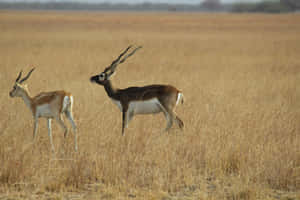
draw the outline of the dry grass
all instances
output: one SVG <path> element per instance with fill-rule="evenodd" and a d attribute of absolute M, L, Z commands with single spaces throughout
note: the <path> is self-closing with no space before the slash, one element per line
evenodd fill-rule
<path fill-rule="evenodd" d="M 247 200 L 262 199 L 300 199 L 300 181 L 300 28 L 300 15 L 269 15 L 191 14 L 137 13 L 133 14 L 123 13 L 0 12 L 0 28 L 1 32 L 0 43 L 0 112 L 0 199 L 162 199 L 243 199 Z M 164 117 L 160 115 L 135 117 L 126 131 L 126 137 L 121 137 L 121 114 L 108 98 L 103 88 L 89 82 L 89 76 L 102 71 L 128 44 L 144 45 L 143 49 L 119 67 L 118 72 L 113 78 L 115 85 L 122 88 L 130 86 L 157 83 L 172 84 L 182 90 L 186 99 L 185 104 L 178 107 L 177 112 L 187 125 L 183 133 L 174 127 L 169 133 L 161 133 L 165 125 Z M 32 95 L 42 91 L 64 89 L 73 93 L 75 100 L 74 112 L 79 134 L 79 153 L 73 153 L 73 135 L 69 134 L 65 142 L 61 128 L 54 122 L 53 132 L 56 155 L 51 153 L 45 120 L 41 120 L 36 142 L 32 143 L 33 120 L 31 114 L 20 99 L 10 99 L 8 94 L 20 69 L 29 70 L 32 65 L 38 68 L 27 82 Z"/>

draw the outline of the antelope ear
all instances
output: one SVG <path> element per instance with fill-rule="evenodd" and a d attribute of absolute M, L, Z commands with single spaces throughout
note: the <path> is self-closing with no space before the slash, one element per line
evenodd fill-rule
<path fill-rule="evenodd" d="M 23 84 L 22 87 L 27 90 L 28 90 L 28 85 L 27 84 Z"/>
<path fill-rule="evenodd" d="M 114 71 L 114 72 L 108 75 L 107 76 L 107 80 L 108 80 L 116 74 L 116 71 Z"/>

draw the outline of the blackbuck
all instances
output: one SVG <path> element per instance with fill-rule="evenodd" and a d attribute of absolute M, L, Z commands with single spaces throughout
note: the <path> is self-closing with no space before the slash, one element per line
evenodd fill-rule
<path fill-rule="evenodd" d="M 124 135 L 124 130 L 128 125 L 128 124 L 135 114 L 153 114 L 163 112 L 165 117 L 167 121 L 167 125 L 165 131 L 169 130 L 173 123 L 174 120 L 182 130 L 184 124 L 180 118 L 176 114 L 174 110 L 176 105 L 180 102 L 183 103 L 183 94 L 179 90 L 174 87 L 170 85 L 150 85 L 142 87 L 131 87 L 124 89 L 115 89 L 111 83 L 110 78 L 114 73 L 118 65 L 122 63 L 129 57 L 133 55 L 140 47 L 136 48 L 129 54 L 125 55 L 132 46 L 129 46 L 126 50 L 121 53 L 116 60 L 115 60 L 101 73 L 90 78 L 90 81 L 98 84 L 104 86 L 106 92 L 110 99 L 118 106 L 122 113 L 122 135 Z"/>
<path fill-rule="evenodd" d="M 19 74 L 12 89 L 9 93 L 11 97 L 21 97 L 24 101 L 27 106 L 31 111 L 33 115 L 34 121 L 33 140 L 35 139 L 38 127 L 38 118 L 47 118 L 48 133 L 50 140 L 52 151 L 54 151 L 54 146 L 52 141 L 51 124 L 51 120 L 54 118 L 64 130 L 64 137 L 66 137 L 69 129 L 65 125 L 62 119 L 62 114 L 65 114 L 71 123 L 73 129 L 74 135 L 75 151 L 77 151 L 76 125 L 73 119 L 72 109 L 73 103 L 73 97 L 70 93 L 63 91 L 43 92 L 39 94 L 34 97 L 30 97 L 30 95 L 26 85 L 23 84 L 30 76 L 34 69 L 34 68 L 21 80 L 22 70 Z"/>

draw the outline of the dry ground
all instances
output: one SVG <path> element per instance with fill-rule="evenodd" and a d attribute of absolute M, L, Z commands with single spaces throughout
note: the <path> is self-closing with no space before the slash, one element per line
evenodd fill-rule
<path fill-rule="evenodd" d="M 300 199 L 300 19 L 300 14 L 277 15 L 185 14 L 148 13 L 133 13 L 22 12 L 0 11 L 0 18 L 0 195 L 0 199 L 157 199 L 162 200 L 185 199 L 247 199 Z M 185 96 L 185 104 L 178 106 L 177 112 L 186 124 L 185 130 L 181 133 L 176 126 L 166 134 L 162 132 L 165 124 L 164 115 L 136 116 L 130 124 L 125 137 L 121 137 L 121 114 L 117 107 L 109 100 L 103 88 L 89 82 L 89 77 L 100 72 L 129 44 L 144 45 L 141 50 L 119 67 L 117 74 L 112 78 L 115 86 L 122 88 L 135 85 L 139 86 L 156 83 L 171 84 L 182 90 Z M 21 99 L 11 99 L 8 95 L 20 70 L 28 71 L 33 66 L 37 68 L 27 83 L 32 96 L 42 91 L 64 89 L 73 93 L 75 99 L 74 112 L 79 134 L 79 152 L 74 154 L 72 133 L 64 141 L 62 129 L 54 121 L 53 132 L 56 154 L 51 153 L 45 120 L 41 119 L 36 141 L 32 143 L 33 120 L 30 112 Z"/>

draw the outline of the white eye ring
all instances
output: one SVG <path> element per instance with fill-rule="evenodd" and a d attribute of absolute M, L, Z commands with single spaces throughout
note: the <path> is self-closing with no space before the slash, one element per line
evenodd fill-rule
<path fill-rule="evenodd" d="M 105 78 L 105 74 L 101 73 L 98 77 L 99 82 L 100 81 L 103 81 Z"/>

